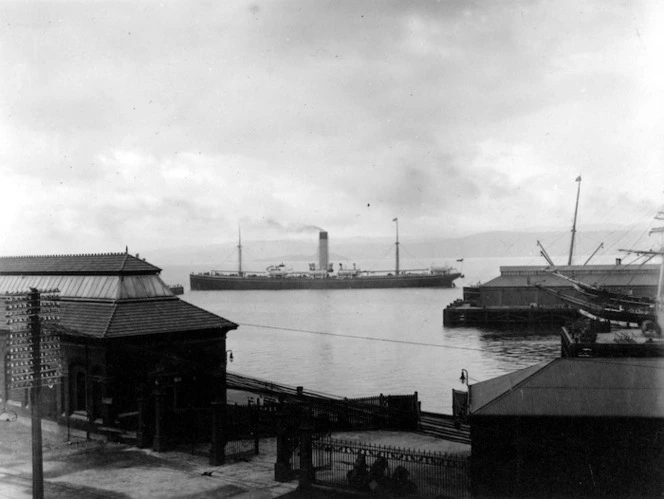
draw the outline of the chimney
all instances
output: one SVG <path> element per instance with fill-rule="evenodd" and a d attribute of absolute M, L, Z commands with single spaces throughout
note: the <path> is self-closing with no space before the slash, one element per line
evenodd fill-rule
<path fill-rule="evenodd" d="M 322 230 L 319 234 L 319 270 L 327 270 L 329 257 L 328 254 L 328 233 Z"/>

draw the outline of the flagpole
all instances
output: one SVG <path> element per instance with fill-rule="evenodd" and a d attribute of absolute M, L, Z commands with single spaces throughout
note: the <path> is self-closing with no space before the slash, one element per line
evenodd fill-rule
<path fill-rule="evenodd" d="M 398 218 L 394 218 L 393 220 L 396 224 L 396 240 L 395 244 L 396 248 L 396 264 L 395 275 L 398 276 L 399 274 L 399 239 L 398 222 Z"/>
<path fill-rule="evenodd" d="M 581 176 L 577 176 L 576 181 L 578 184 L 576 202 L 574 217 L 572 230 L 570 250 L 568 260 L 568 266 L 572 264 L 572 260 L 575 238 L 577 217 L 579 200 L 581 180 Z"/>

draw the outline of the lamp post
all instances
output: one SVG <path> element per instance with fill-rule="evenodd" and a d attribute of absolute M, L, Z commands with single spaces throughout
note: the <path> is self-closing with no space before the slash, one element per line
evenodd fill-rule
<path fill-rule="evenodd" d="M 462 384 L 466 384 L 468 388 L 468 412 L 470 412 L 470 408 L 471 396 L 469 382 L 470 382 L 470 378 L 467 370 L 462 368 L 461 373 L 460 380 Z"/>

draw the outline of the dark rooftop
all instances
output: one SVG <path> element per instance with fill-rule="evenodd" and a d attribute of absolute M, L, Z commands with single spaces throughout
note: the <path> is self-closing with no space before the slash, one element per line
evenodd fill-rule
<path fill-rule="evenodd" d="M 471 415 L 476 416 L 559 417 L 619 417 L 664 418 L 664 358 L 562 358 L 545 362 L 471 386 Z"/>
<path fill-rule="evenodd" d="M 222 329 L 226 331 L 236 329 L 238 325 L 230 321 L 175 297 L 150 300 L 137 300 L 108 302 L 90 301 L 73 301 L 61 300 L 60 305 L 60 325 L 68 330 L 70 334 L 100 338 L 108 338 L 170 333 L 175 332 L 198 331 L 208 329 Z"/>
<path fill-rule="evenodd" d="M 24 256 L 0 257 L 0 275 L 104 275 L 159 274 L 161 269 L 144 261 L 137 256 L 126 253 L 108 253 L 104 254 L 53 255 L 43 256 Z"/>

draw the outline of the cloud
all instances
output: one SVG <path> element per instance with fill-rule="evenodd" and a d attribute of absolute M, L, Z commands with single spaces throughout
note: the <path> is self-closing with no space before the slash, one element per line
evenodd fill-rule
<path fill-rule="evenodd" d="M 664 76 L 661 60 L 663 15 L 658 3 L 642 0 L 626 4 L 547 2 L 298 2 L 290 1 L 176 4 L 97 2 L 87 3 L 13 3 L 0 6 L 6 24 L 0 35 L 0 69 L 6 76 L 0 84 L 0 165 L 3 217 L 0 228 L 15 235 L 0 246 L 4 252 L 59 248 L 71 253 L 88 248 L 171 245 L 186 240 L 235 238 L 238 224 L 277 235 L 320 225 L 339 235 L 381 234 L 394 216 L 402 216 L 404 231 L 457 233 L 537 225 L 568 225 L 577 175 L 584 175 L 582 210 L 589 221 L 627 223 L 661 202 L 663 158 L 661 112 Z"/>

